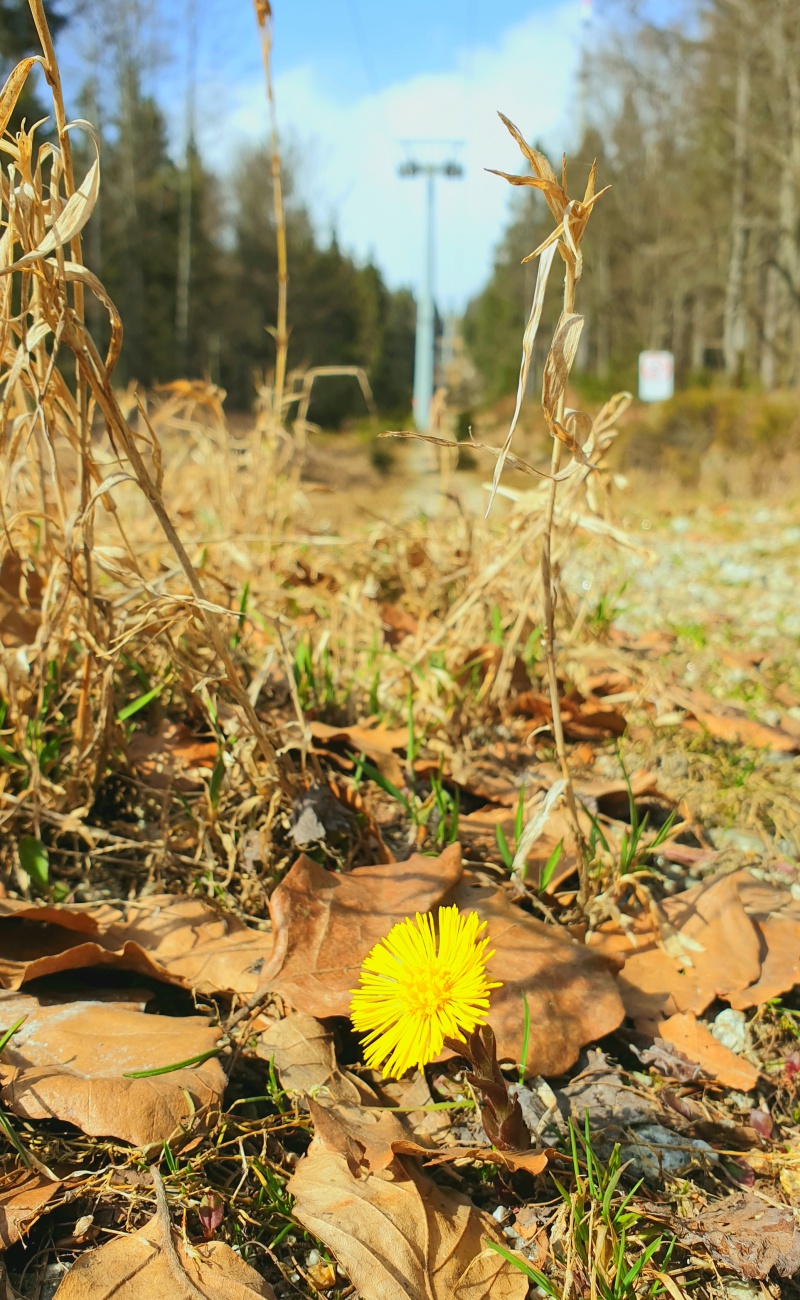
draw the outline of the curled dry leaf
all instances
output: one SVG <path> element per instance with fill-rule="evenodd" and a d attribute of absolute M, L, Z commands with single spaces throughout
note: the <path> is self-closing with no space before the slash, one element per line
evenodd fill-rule
<path fill-rule="evenodd" d="M 659 1037 L 673 1045 L 691 1061 L 696 1062 L 707 1077 L 714 1079 L 726 1086 L 746 1092 L 755 1087 L 759 1077 L 759 1070 L 750 1062 L 735 1053 L 718 1041 L 704 1024 L 698 1021 L 694 1013 L 676 1013 L 658 1025 Z"/>
<path fill-rule="evenodd" d="M 309 1098 L 308 1104 L 316 1135 L 327 1148 L 344 1156 L 352 1173 L 357 1176 L 364 1171 L 378 1172 L 388 1167 L 394 1159 L 394 1144 L 405 1141 L 407 1133 L 401 1118 L 391 1110 L 366 1106 L 324 1103 Z M 431 1154 L 431 1147 L 421 1147 L 425 1154 Z"/>
<path fill-rule="evenodd" d="M 361 965 L 371 948 L 383 938 L 394 924 L 417 912 L 424 912 L 438 905 L 462 874 L 460 847 L 454 844 L 435 859 L 416 854 L 401 863 L 357 868 L 340 876 L 321 867 L 302 854 L 269 899 L 275 942 L 274 954 L 262 971 L 261 990 L 279 992 L 298 1009 L 314 1016 L 347 1016 Z"/>
<path fill-rule="evenodd" d="M 27 1170 L 15 1170 L 0 1183 L 0 1250 L 6 1249 L 24 1236 L 49 1203 L 61 1189 L 61 1183 Z"/>
<path fill-rule="evenodd" d="M 259 1035 L 256 1048 L 257 1055 L 263 1059 L 273 1060 L 283 1088 L 287 1093 L 328 1098 L 334 1101 L 356 1105 L 368 1098 L 371 1090 L 353 1075 L 340 1071 L 337 1065 L 333 1037 L 329 1030 L 318 1020 L 301 1011 L 275 1022 Z"/>
<path fill-rule="evenodd" d="M 275 1300 L 274 1290 L 265 1280 L 225 1243 L 216 1241 L 194 1246 L 189 1251 L 179 1236 L 174 1233 L 174 1243 L 180 1265 L 188 1282 L 183 1292 L 162 1246 L 158 1216 L 154 1217 L 136 1233 L 118 1236 L 98 1248 L 79 1255 L 58 1288 L 58 1300 L 136 1300 L 151 1300 L 155 1295 L 177 1300 L 199 1293 L 211 1300 Z"/>
<path fill-rule="evenodd" d="M 408 732 L 404 729 L 390 730 L 378 727 L 374 728 L 363 726 L 337 727 L 314 720 L 308 724 L 313 739 L 326 745 L 333 744 L 345 745 L 350 749 L 358 749 L 389 781 L 401 788 L 404 783 L 404 768 L 394 751 L 405 749 L 408 742 Z"/>
<path fill-rule="evenodd" d="M 746 1192 L 733 1195 L 719 1203 L 705 1208 L 701 1216 L 689 1220 L 673 1215 L 663 1215 L 663 1206 L 652 1206 L 653 1217 L 667 1224 L 681 1244 L 695 1250 L 706 1249 L 716 1261 L 739 1277 L 765 1280 L 773 1269 L 782 1278 L 794 1277 L 800 1270 L 800 1232 L 790 1207 L 762 1200 L 757 1194 Z"/>
<path fill-rule="evenodd" d="M 82 967 L 108 966 L 132 971 L 206 993 L 235 992 L 244 997 L 255 991 L 262 966 L 272 950 L 272 935 L 252 929 L 198 899 L 159 895 L 120 905 L 39 905 L 17 900 L 0 900 L 0 987 L 15 989 L 36 978 Z"/>
<path fill-rule="evenodd" d="M 667 925 L 660 934 L 651 917 L 634 920 L 631 939 L 614 923 L 605 923 L 590 939 L 591 946 L 625 961 L 618 982 L 627 1014 L 653 1030 L 658 1021 L 682 1011 L 700 1015 L 717 996 L 726 999 L 737 1009 L 753 1006 L 792 988 L 800 976 L 800 908 L 787 891 L 758 883 L 746 870 L 708 880 L 663 902 Z"/>
<path fill-rule="evenodd" d="M 493 1164 L 512 1172 L 526 1172 L 533 1175 L 543 1172 L 551 1158 L 558 1153 L 552 1148 L 532 1149 L 522 1151 L 498 1150 L 488 1146 L 484 1147 L 449 1146 L 434 1150 L 430 1150 L 415 1142 L 403 1139 L 393 1142 L 393 1149 L 396 1153 L 422 1157 L 427 1164 L 432 1166 L 450 1163 L 462 1159 L 466 1159 Z"/>
<path fill-rule="evenodd" d="M 523 995 L 527 1000 L 530 1012 L 530 1031 L 527 1064 L 528 1072 L 545 1076 L 561 1074 L 575 1064 L 582 1046 L 615 1030 L 624 1018 L 624 1010 L 613 975 L 606 962 L 553 926 L 546 926 L 512 904 L 506 891 L 484 884 L 473 874 L 466 872 L 462 881 L 445 899 L 464 910 L 474 910 L 488 922 L 488 931 L 495 954 L 488 966 L 494 977 L 504 981 L 503 986 L 492 994 L 490 1021 L 496 1037 L 499 1059 L 518 1061 L 521 1053 L 524 1027 Z"/>
<path fill-rule="evenodd" d="M 410 1295 L 432 1300 L 523 1300 L 529 1286 L 526 1278 L 487 1246 L 487 1241 L 504 1242 L 495 1223 L 459 1192 L 438 1186 L 408 1162 L 397 1156 L 383 1171 L 354 1176 L 345 1157 L 316 1137 L 286 1188 L 295 1199 L 294 1213 L 299 1222 L 330 1248 L 364 1300 L 407 1300 Z"/>
<path fill-rule="evenodd" d="M 163 789 L 170 785 L 184 791 L 198 789 L 202 784 L 203 777 L 214 767 L 218 754 L 218 742 L 214 739 L 200 740 L 185 723 L 176 723 L 163 719 L 154 734 L 139 730 L 134 733 L 127 745 L 127 758 L 134 769 L 152 788 Z"/>
<path fill-rule="evenodd" d="M 732 705 L 722 704 L 717 698 L 700 691 L 687 691 L 671 684 L 669 691 L 676 704 L 687 711 L 691 716 L 683 725 L 698 731 L 706 730 L 712 737 L 732 743 L 744 744 L 783 753 L 797 753 L 800 749 L 800 736 L 784 729 L 751 718 L 742 710 Z"/>
<path fill-rule="evenodd" d="M 0 1018 L 5 1025 L 27 1017 L 3 1051 L 0 1066 L 0 1100 L 20 1117 L 34 1120 L 55 1118 L 69 1122 L 91 1135 L 114 1137 L 140 1147 L 163 1141 L 198 1110 L 220 1104 L 226 1077 L 216 1057 L 189 1068 L 145 1078 L 124 1078 L 126 1074 L 174 1065 L 214 1049 L 220 1033 L 203 1018 L 147 1015 L 134 1006 L 99 1000 L 53 1002 L 42 998 L 7 993 L 0 996 Z"/>

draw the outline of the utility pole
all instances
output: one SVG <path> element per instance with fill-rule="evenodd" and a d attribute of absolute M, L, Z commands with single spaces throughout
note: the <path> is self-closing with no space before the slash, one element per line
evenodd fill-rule
<path fill-rule="evenodd" d="M 426 238 L 423 282 L 417 300 L 413 405 L 415 421 L 418 431 L 425 432 L 429 429 L 429 412 L 434 389 L 435 311 L 433 291 L 435 248 L 435 177 L 440 176 L 454 180 L 463 176 L 461 164 L 451 161 L 436 164 L 407 161 L 399 167 L 399 175 L 405 178 L 426 177 Z"/>

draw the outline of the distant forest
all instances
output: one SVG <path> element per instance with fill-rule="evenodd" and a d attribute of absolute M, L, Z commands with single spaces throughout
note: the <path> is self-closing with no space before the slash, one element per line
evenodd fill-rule
<path fill-rule="evenodd" d="M 591 217 L 578 307 L 587 318 L 575 378 L 597 394 L 634 383 L 637 353 L 645 347 L 673 350 L 680 382 L 800 386 L 800 7 L 795 0 L 686 0 L 680 23 L 650 21 L 635 0 L 596 0 L 595 16 L 586 33 L 582 71 L 573 92 L 571 133 L 581 138 L 569 164 L 569 193 L 581 195 L 591 159 L 598 158 L 598 184 L 612 184 Z M 183 160 L 170 157 L 163 111 L 142 88 L 150 55 L 139 38 L 140 0 L 103 0 L 94 7 L 102 56 L 81 89 L 80 111 L 98 126 L 102 144 L 102 199 L 86 233 L 87 262 L 102 278 L 122 314 L 126 335 L 118 376 L 151 385 L 180 375 L 209 376 L 227 390 L 233 410 L 251 406 L 254 373 L 270 369 L 277 304 L 275 233 L 269 159 L 266 148 L 241 153 L 231 179 L 212 175 L 194 147 Z M 389 291 L 377 266 L 359 264 L 331 238 L 321 239 L 291 182 L 303 159 L 284 158 L 289 264 L 289 367 L 352 363 L 366 368 L 381 413 L 403 416 L 411 406 L 415 304 L 410 290 Z M 550 228 L 550 215 L 535 190 L 513 191 L 509 219 L 488 284 L 467 307 L 463 332 L 488 402 L 514 389 L 536 267 L 520 263 Z M 36 46 L 25 0 L 0 0 L 0 49 L 5 67 Z M 181 232 L 191 229 L 188 330 L 182 330 L 177 307 Z M 352 389 L 334 387 L 311 417 L 328 424 L 354 412 Z M 40 115 L 31 94 L 24 110 L 29 122 Z M 107 328 L 98 310 L 95 328 Z"/>
<path fill-rule="evenodd" d="M 584 242 L 585 267 L 577 305 L 586 318 L 575 378 L 598 393 L 634 385 L 638 352 L 650 347 L 674 352 L 679 382 L 707 384 L 715 380 L 739 386 L 759 385 L 766 389 L 800 386 L 800 4 L 795 0 L 697 0 L 655 7 L 663 16 L 681 12 L 681 24 L 658 25 L 645 19 L 636 0 L 596 0 L 594 20 L 587 32 L 583 69 L 571 100 L 575 121 L 586 123 L 579 149 L 569 155 L 569 195 L 581 198 L 591 159 L 598 159 L 598 187 L 613 186 L 596 204 Z M 513 215 L 497 253 L 491 281 L 468 307 L 465 336 L 490 398 L 512 391 L 518 374 L 520 333 L 531 304 L 536 263 L 519 264 L 553 225 L 545 204 L 533 189 L 514 190 Z M 560 156 L 550 159 L 560 171 Z"/>
<path fill-rule="evenodd" d="M 143 91 L 144 71 L 154 52 L 143 49 L 140 0 L 98 0 L 91 16 L 97 28 L 98 65 L 80 88 L 79 112 L 98 127 L 101 143 L 101 195 L 86 231 L 84 247 L 88 265 L 100 276 L 122 316 L 125 340 L 116 378 L 123 384 L 133 378 L 148 386 L 180 376 L 209 377 L 227 390 L 230 409 L 248 409 L 254 400 L 254 374 L 270 370 L 275 350 L 268 330 L 275 325 L 277 312 L 277 261 L 270 160 L 266 147 L 241 152 L 232 177 L 219 178 L 208 171 L 194 146 L 178 162 L 169 155 L 165 117 L 157 101 Z M 409 290 L 389 291 L 375 265 L 357 263 L 340 248 L 334 235 L 321 241 L 304 206 L 293 191 L 291 158 L 282 160 L 289 263 L 289 368 L 342 364 L 365 367 L 378 407 L 385 413 L 405 414 L 411 407 L 416 304 Z M 0 63 L 5 76 L 16 59 L 39 48 L 26 0 L 0 0 Z M 353 381 L 322 387 L 309 415 L 323 423 L 334 423 L 355 409 Z M 178 307 L 179 257 L 186 252 L 185 229 L 191 231 L 188 330 L 181 329 Z M 67 1 L 46 7 L 56 34 L 69 19 Z M 23 113 L 29 125 L 46 114 L 29 92 Z M 107 330 L 105 313 L 90 302 L 97 335 Z M 84 170 L 90 161 L 77 132 L 72 138 Z M 359 394 L 356 413 L 365 409 Z"/>

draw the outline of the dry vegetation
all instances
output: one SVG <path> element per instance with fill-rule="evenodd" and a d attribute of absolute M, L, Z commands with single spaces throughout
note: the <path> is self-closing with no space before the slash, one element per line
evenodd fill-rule
<path fill-rule="evenodd" d="M 567 409 L 567 381 L 581 326 L 574 302 L 594 184 L 576 204 L 541 155 L 520 143 L 555 219 L 523 348 L 526 371 L 550 268 L 565 266 L 564 309 L 545 366 L 543 408 L 554 451 L 549 471 L 531 468 L 506 445 L 498 457 L 489 519 L 457 488 L 450 444 L 397 449 L 439 458 L 436 471 L 407 475 L 404 508 L 387 518 L 366 471 L 360 501 L 332 457 L 285 428 L 280 391 L 264 387 L 253 423 L 229 430 L 218 390 L 186 381 L 151 396 L 113 388 L 121 323 L 81 256 L 81 231 L 98 193 L 99 164 L 76 185 L 55 60 L 38 0 L 33 0 L 58 127 L 58 146 L 38 145 L 34 130 L 2 141 L 2 484 L 0 810 L 0 1126 L 0 1293 L 7 1297 L 206 1296 L 522 1297 L 530 1285 L 558 1298 L 703 1294 L 770 1295 L 800 1267 L 800 1147 L 798 966 L 800 818 L 798 630 L 781 587 L 762 583 L 764 611 L 752 615 L 753 583 L 707 600 L 700 562 L 762 535 L 763 573 L 797 581 L 800 537 L 789 516 L 699 512 L 666 530 L 642 497 L 618 504 L 605 465 L 625 396 L 591 416 Z M 473 1043 L 456 1056 L 396 1084 L 366 1070 L 346 1017 L 360 961 L 396 920 L 447 900 L 488 918 L 500 990 L 490 1012 L 503 1069 Z M 99 298 L 115 324 L 109 356 L 99 356 L 83 322 L 86 293 Z M 3 128 L 32 60 L 13 74 L 0 99 Z M 435 520 L 413 508 L 432 480 L 439 493 Z"/>

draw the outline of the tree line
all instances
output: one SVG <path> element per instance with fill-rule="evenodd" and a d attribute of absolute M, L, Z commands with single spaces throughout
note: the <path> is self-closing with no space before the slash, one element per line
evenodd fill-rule
<path fill-rule="evenodd" d="M 585 269 L 578 302 L 587 319 L 576 368 L 578 382 L 599 391 L 634 385 L 638 352 L 649 347 L 673 351 L 679 381 L 761 386 L 765 389 L 800 386 L 800 7 L 795 0 L 690 0 L 681 10 L 681 21 L 657 21 L 619 0 L 601 0 L 593 22 L 572 107 L 585 124 L 576 154 L 569 160 L 570 194 L 581 197 L 591 159 L 598 159 L 598 184 L 613 186 L 597 203 L 584 244 Z M 516 382 L 521 330 L 530 306 L 536 266 L 520 262 L 550 229 L 551 220 L 540 195 L 528 188 L 515 193 L 511 218 L 497 252 L 491 279 L 466 310 L 465 335 L 490 397 L 512 390 Z"/>
<path fill-rule="evenodd" d="M 123 384 L 133 379 L 148 387 L 180 377 L 208 377 L 227 391 L 230 409 L 248 409 L 254 400 L 256 378 L 272 371 L 275 349 L 270 333 L 277 316 L 277 255 L 270 161 L 266 146 L 242 150 L 229 177 L 215 176 L 205 165 L 190 135 L 182 159 L 171 156 L 164 112 L 154 94 L 145 89 L 147 69 L 158 65 L 159 51 L 148 38 L 147 0 L 104 0 L 88 14 L 95 47 L 86 51 L 90 70 L 80 90 L 77 110 L 97 127 L 101 149 L 101 193 L 83 240 L 87 264 L 101 279 L 122 316 L 125 337 L 116 379 Z M 290 371 L 318 365 L 360 365 L 367 371 L 379 410 L 402 416 L 410 409 L 413 378 L 415 303 L 409 290 L 389 291 L 377 266 L 360 264 L 340 248 L 335 235 L 321 239 L 293 184 L 291 160 L 285 160 L 283 181 L 290 278 L 288 363 Z M 5 76 L 18 58 L 39 48 L 26 0 L 0 0 L 0 70 Z M 326 383 L 314 398 L 309 416 L 327 425 L 365 411 L 363 398 L 352 380 Z M 32 85 L 10 129 L 24 117 L 28 125 L 46 115 Z M 71 12 L 57 2 L 47 6 L 53 30 L 58 33 Z M 92 327 L 101 340 L 108 327 L 103 309 L 91 301 Z M 77 168 L 89 166 L 91 155 L 73 134 Z M 49 122 L 37 134 L 47 137 Z"/>

